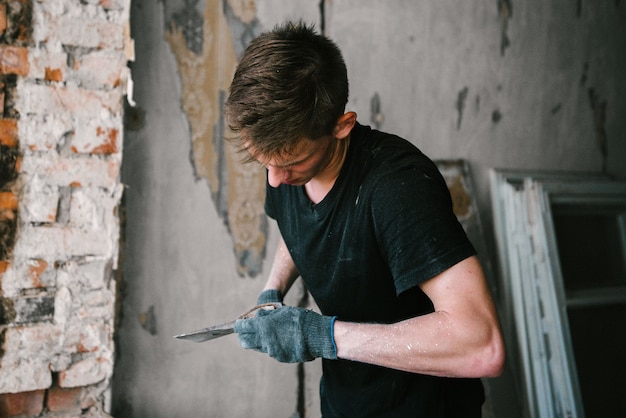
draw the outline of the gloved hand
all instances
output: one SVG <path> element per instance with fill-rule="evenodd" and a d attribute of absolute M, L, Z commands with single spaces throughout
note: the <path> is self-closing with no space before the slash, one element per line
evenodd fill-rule
<path fill-rule="evenodd" d="M 337 358 L 333 332 L 335 317 L 323 316 L 313 311 L 289 306 L 284 306 L 274 310 L 262 310 L 253 318 L 235 321 L 234 331 L 238 334 L 239 343 L 242 347 L 266 353 L 280 362 L 293 363 L 310 361 L 318 357 L 333 359 Z"/>
<path fill-rule="evenodd" d="M 257 305 L 261 305 L 261 304 L 278 302 L 282 303 L 283 299 L 278 290 L 272 289 L 266 289 L 259 294 L 257 301 Z"/>

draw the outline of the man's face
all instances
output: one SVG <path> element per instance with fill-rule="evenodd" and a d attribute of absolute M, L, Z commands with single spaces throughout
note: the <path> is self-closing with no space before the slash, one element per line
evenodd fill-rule
<path fill-rule="evenodd" d="M 302 139 L 294 148 L 293 151 L 276 156 L 270 157 L 255 156 L 253 148 L 248 150 L 254 158 L 267 168 L 268 172 L 268 183 L 273 187 L 277 187 L 282 184 L 298 186 L 304 185 L 327 168 L 333 157 L 334 153 L 334 149 L 331 145 L 332 137 L 328 137 L 315 140 Z"/>

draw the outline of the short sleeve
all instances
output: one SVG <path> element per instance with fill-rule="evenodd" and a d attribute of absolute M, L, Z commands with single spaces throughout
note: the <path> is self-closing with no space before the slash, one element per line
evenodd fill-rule
<path fill-rule="evenodd" d="M 371 210 L 379 246 L 394 278 L 397 295 L 424 282 L 471 255 L 475 254 L 475 250 L 453 212 L 449 191 L 441 175 L 434 164 L 415 164 L 399 171 L 394 171 L 380 177 L 373 192 Z"/>

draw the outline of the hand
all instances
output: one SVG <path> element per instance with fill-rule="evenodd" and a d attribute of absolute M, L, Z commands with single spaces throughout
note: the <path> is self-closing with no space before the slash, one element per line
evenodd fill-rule
<path fill-rule="evenodd" d="M 236 321 L 234 330 L 238 335 L 240 345 L 244 348 L 263 352 L 280 362 L 293 363 L 310 361 L 316 358 L 337 359 L 336 346 L 334 341 L 333 332 L 335 317 L 323 316 L 313 311 L 289 306 L 284 306 L 274 310 L 260 310 L 255 318 Z"/>
<path fill-rule="evenodd" d="M 279 291 L 275 289 L 266 289 L 259 294 L 256 305 L 259 305 L 267 303 L 271 303 L 278 302 L 282 303 L 283 299 Z"/>

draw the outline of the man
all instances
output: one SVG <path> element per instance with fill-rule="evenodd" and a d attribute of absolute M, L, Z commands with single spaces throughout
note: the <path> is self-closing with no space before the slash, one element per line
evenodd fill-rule
<path fill-rule="evenodd" d="M 225 110 L 230 128 L 237 133 L 240 149 L 267 168 L 266 213 L 277 221 L 281 237 L 267 283 L 257 302 L 281 301 L 297 277 L 301 276 L 323 314 L 290 306 L 261 312 L 256 318 L 238 321 L 235 327 L 241 346 L 266 353 L 282 362 L 302 362 L 322 357 L 323 373 L 320 390 L 323 417 L 480 417 L 484 397 L 480 377 L 498 376 L 504 364 L 504 348 L 495 309 L 477 255 L 452 211 L 450 194 L 436 166 L 408 141 L 357 124 L 355 112 L 344 112 L 348 97 L 347 71 L 340 51 L 334 43 L 303 23 L 288 23 L 258 37 L 247 47 L 234 76 Z"/>

